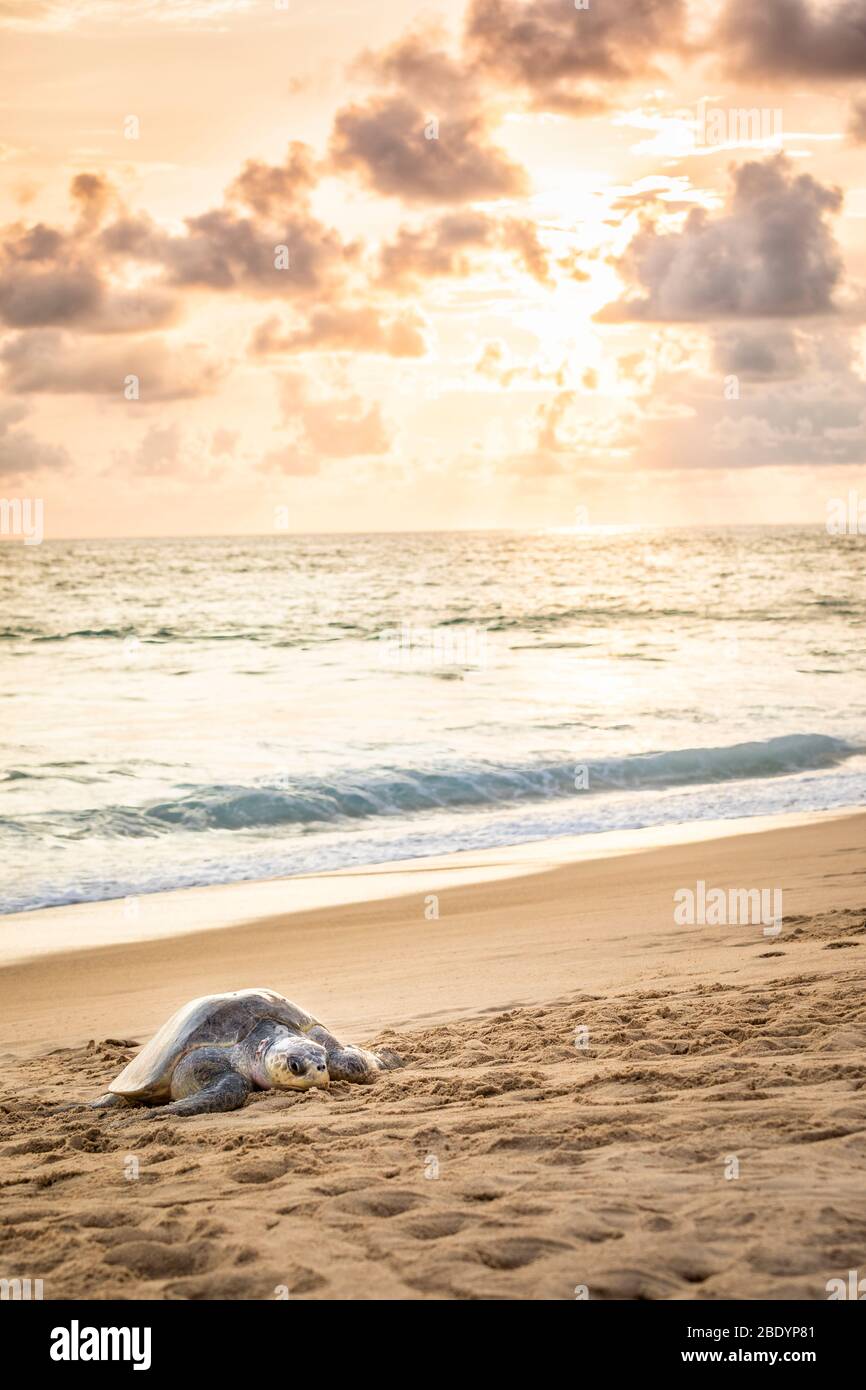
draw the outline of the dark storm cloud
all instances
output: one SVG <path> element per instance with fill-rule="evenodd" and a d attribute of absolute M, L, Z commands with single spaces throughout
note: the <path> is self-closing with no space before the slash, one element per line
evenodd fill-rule
<path fill-rule="evenodd" d="M 615 265 L 630 287 L 627 297 L 606 307 L 597 317 L 600 321 L 681 321 L 739 317 L 816 315 L 834 311 L 833 293 L 841 277 L 842 261 L 827 219 L 843 205 L 840 191 L 820 185 L 811 175 L 796 175 L 788 161 L 782 155 L 763 163 L 749 162 L 732 171 L 732 189 L 726 209 L 716 217 L 699 208 L 689 214 L 681 231 L 660 232 L 650 222 L 639 231 Z"/>
<path fill-rule="evenodd" d="M 754 4 L 728 0 L 710 45 L 711 51 L 723 54 L 725 66 L 730 75 L 771 80 L 798 77 L 843 80 L 866 76 L 866 0 L 786 0 L 763 0 Z"/>

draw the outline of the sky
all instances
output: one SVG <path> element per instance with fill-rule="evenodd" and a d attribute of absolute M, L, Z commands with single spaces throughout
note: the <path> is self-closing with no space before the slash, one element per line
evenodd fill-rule
<path fill-rule="evenodd" d="M 758 522 L 824 523 L 830 501 L 866 484 L 866 0 L 452 0 L 431 6 L 386 0 L 0 0 L 0 495 L 43 499 L 46 537 Z"/>

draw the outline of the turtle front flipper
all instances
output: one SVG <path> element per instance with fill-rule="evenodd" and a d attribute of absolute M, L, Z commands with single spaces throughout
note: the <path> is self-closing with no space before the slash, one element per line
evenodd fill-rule
<path fill-rule="evenodd" d="M 252 1088 L 250 1082 L 233 1067 L 224 1050 L 217 1048 L 200 1048 L 191 1052 L 178 1063 L 171 1078 L 171 1102 L 153 1109 L 150 1113 L 154 1116 L 167 1115 L 187 1116 L 205 1113 L 227 1111 L 239 1108 L 243 1105 Z"/>
<path fill-rule="evenodd" d="M 342 1045 L 321 1025 L 316 1025 L 306 1035 L 325 1048 L 327 1055 L 328 1072 L 331 1080 L 361 1083 L 372 1081 L 378 1072 L 402 1066 L 404 1061 L 388 1048 L 378 1053 L 352 1045 Z"/>
<path fill-rule="evenodd" d="M 250 1084 L 238 1073 L 232 1071 L 196 1093 L 165 1105 L 156 1107 L 149 1111 L 150 1116 L 156 1118 L 169 1115 L 180 1116 L 191 1116 L 205 1113 L 229 1111 L 242 1107 L 251 1089 Z"/>

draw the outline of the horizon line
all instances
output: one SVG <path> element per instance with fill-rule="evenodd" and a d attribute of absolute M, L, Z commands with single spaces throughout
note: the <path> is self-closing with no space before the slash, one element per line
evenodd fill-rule
<path fill-rule="evenodd" d="M 732 522 L 656 522 L 642 521 L 601 523 L 576 526 L 539 525 L 523 526 L 478 526 L 334 530 L 281 530 L 238 532 L 178 532 L 137 534 L 73 534 L 44 537 L 39 545 L 81 541 L 159 541 L 288 539 L 292 537 L 333 536 L 347 537 L 374 536 L 505 534 L 577 536 L 596 536 L 643 531 L 705 531 L 783 529 L 826 529 L 825 522 L 783 521 Z M 24 537 L 0 534 L 0 548 L 24 543 Z"/>

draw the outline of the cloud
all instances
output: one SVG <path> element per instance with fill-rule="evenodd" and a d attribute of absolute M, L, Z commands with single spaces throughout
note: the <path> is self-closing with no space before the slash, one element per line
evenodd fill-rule
<path fill-rule="evenodd" d="M 319 174 L 318 165 L 309 146 L 299 141 L 292 141 L 289 146 L 283 165 L 269 165 L 257 160 L 247 160 L 240 173 L 226 189 L 227 200 L 247 207 L 260 216 L 266 218 L 284 214 L 304 204 L 316 185 Z"/>
<path fill-rule="evenodd" d="M 73 264 L 65 268 L 40 264 L 26 264 L 21 260 L 15 266 L 8 257 L 0 275 L 0 316 L 7 325 L 18 328 L 54 324 L 68 324 L 84 321 L 97 314 L 104 288 L 98 277 L 86 267 Z"/>
<path fill-rule="evenodd" d="M 227 190 L 222 206 L 188 218 L 184 234 L 170 234 L 145 214 L 128 211 L 104 176 L 85 172 L 74 177 L 70 189 L 78 220 L 70 230 L 16 223 L 0 230 L 0 320 L 13 328 L 73 327 L 93 333 L 141 333 L 167 327 L 179 320 L 183 290 L 234 291 L 251 297 L 280 299 L 308 295 L 328 298 L 336 293 L 358 249 L 320 222 L 311 210 L 310 199 L 319 171 L 307 146 L 294 141 L 280 166 L 249 160 Z M 142 267 L 151 274 L 143 282 Z"/>
<path fill-rule="evenodd" d="M 134 334 L 154 331 L 172 326 L 181 318 L 182 308 L 180 296 L 170 291 L 157 288 L 128 290 L 111 288 L 104 293 L 96 309 L 75 323 L 75 328 L 89 332 L 108 334 Z"/>
<path fill-rule="evenodd" d="M 279 472 L 287 476 L 314 476 L 321 471 L 321 460 L 293 443 L 282 448 L 266 452 L 259 465 L 263 471 Z"/>
<path fill-rule="evenodd" d="M 585 477 L 587 470 L 598 469 L 608 475 L 629 451 L 639 446 L 640 439 L 635 427 L 634 411 L 631 405 L 620 400 L 608 405 L 596 406 L 595 401 L 577 391 L 565 388 L 556 391 L 534 409 L 533 416 L 527 420 L 527 434 L 521 447 L 503 453 L 496 465 L 502 472 L 528 478 L 542 478 L 574 474 L 577 468 Z"/>
<path fill-rule="evenodd" d="M 154 425 L 150 426 L 143 436 L 136 451 L 134 462 L 138 471 L 154 475 L 166 475 L 175 472 L 179 463 L 183 442 L 182 432 L 176 422 L 164 426 Z"/>
<path fill-rule="evenodd" d="M 317 166 L 307 146 L 293 141 L 281 166 L 249 161 L 228 188 L 222 206 L 185 219 L 186 234 L 169 235 L 144 216 L 120 218 L 102 233 L 103 246 L 114 255 L 161 266 L 169 286 L 240 292 L 258 297 L 279 298 L 308 293 L 331 293 L 342 279 L 345 263 L 353 258 L 356 248 L 345 246 L 337 232 L 325 226 L 311 210 L 310 195 L 317 179 Z"/>
<path fill-rule="evenodd" d="M 413 289 L 420 281 L 440 276 L 467 276 L 473 269 L 473 253 L 492 244 L 496 233 L 496 221 L 482 212 L 467 210 L 445 214 L 419 227 L 404 226 L 399 228 L 395 238 L 381 248 L 378 283 L 392 290 Z"/>
<path fill-rule="evenodd" d="M 733 375 L 748 381 L 767 381 L 801 376 L 809 364 L 808 352 L 800 336 L 785 327 L 769 331 L 744 331 L 737 328 L 720 332 L 713 341 L 713 365 L 723 375 Z"/>
<path fill-rule="evenodd" d="M 804 396 L 802 383 L 780 390 L 778 395 L 738 402 L 736 411 L 719 399 L 697 401 L 698 410 L 678 416 L 642 420 L 640 427 L 642 457 L 656 467 L 697 470 L 791 466 L 821 466 L 861 464 L 866 440 L 866 415 L 861 394 L 837 398 L 834 387 L 822 382 L 819 389 Z"/>
<path fill-rule="evenodd" d="M 552 284 L 548 255 L 539 238 L 535 224 L 527 219 L 510 217 L 499 220 L 485 213 L 469 209 L 442 214 L 419 226 L 402 225 L 393 240 L 384 244 L 380 250 L 377 284 L 389 290 L 403 292 L 415 289 L 425 280 L 441 277 L 466 277 L 475 270 L 479 253 L 500 248 L 510 252 L 530 275 L 545 286 Z"/>
<path fill-rule="evenodd" d="M 102 175 L 84 172 L 78 175 L 71 181 L 70 192 L 79 209 L 79 227 L 85 231 L 90 231 L 100 225 L 110 208 L 117 200 L 115 191 L 107 179 Z"/>
<path fill-rule="evenodd" d="M 0 320 L 13 328 L 75 327 L 90 332 L 148 331 L 174 323 L 178 313 L 178 298 L 165 290 L 142 284 L 134 290 L 107 281 L 105 259 L 94 236 L 116 195 L 107 182 L 97 175 L 78 175 L 70 188 L 79 213 L 76 226 L 70 233 L 38 223 L 28 227 L 20 223 L 8 225 L 0 231 Z"/>
<path fill-rule="evenodd" d="M 304 327 L 294 330 L 283 330 L 277 317 L 271 317 L 259 326 L 254 335 L 251 346 L 253 355 L 323 351 L 347 351 L 385 355 L 395 357 L 418 357 L 426 355 L 427 345 L 424 335 L 424 321 L 416 311 L 408 310 L 390 318 L 383 318 L 379 310 L 372 306 L 348 308 L 340 306 L 326 307 L 314 310 Z"/>
<path fill-rule="evenodd" d="M 345 106 L 335 115 L 330 144 L 331 166 L 339 172 L 355 172 L 369 189 L 415 203 L 461 203 L 520 195 L 528 191 L 527 173 L 491 141 L 491 111 L 480 95 L 474 75 L 441 48 L 439 31 L 429 29 L 409 33 L 381 52 L 364 54 L 354 71 L 383 88 L 365 101 Z"/>
<path fill-rule="evenodd" d="M 741 0 L 728 0 L 709 45 L 711 51 L 723 53 L 726 71 L 732 76 L 773 80 L 800 77 L 834 80 L 861 79 L 866 73 L 866 0 L 824 0 L 819 4 L 812 0 L 761 0 L 761 4 L 743 4 Z"/>
<path fill-rule="evenodd" d="M 513 362 L 507 345 L 500 339 L 486 341 L 472 369 L 481 376 L 503 388 L 507 388 L 517 383 L 528 385 L 542 383 L 563 386 L 565 379 L 565 363 L 555 366 L 537 362 L 527 363 Z"/>
<path fill-rule="evenodd" d="M 591 0 L 587 8 L 579 9 L 569 0 L 473 0 L 466 12 L 465 49 L 479 74 L 523 91 L 532 108 L 586 115 L 609 106 L 612 86 L 657 75 L 659 55 L 679 52 L 683 48 L 686 7 L 683 0 Z"/>
<path fill-rule="evenodd" d="M 631 288 L 628 296 L 602 310 L 596 317 L 601 322 L 707 320 L 736 317 L 767 317 L 824 314 L 834 311 L 832 296 L 842 274 L 841 258 L 827 219 L 842 208 L 842 193 L 819 184 L 811 175 L 795 175 L 789 162 L 782 155 L 763 163 L 749 162 L 734 169 L 728 205 L 717 217 L 700 208 L 689 213 L 681 231 L 660 234 L 653 223 L 645 223 L 615 265 Z"/>
<path fill-rule="evenodd" d="M 293 381 L 289 380 L 283 389 L 282 402 L 287 424 L 295 418 L 293 412 L 299 407 L 301 414 L 301 422 L 306 442 L 320 455 L 330 458 L 380 454 L 388 451 L 390 442 L 382 421 L 381 408 L 377 402 L 366 407 L 360 396 L 354 394 L 344 397 L 327 397 L 320 400 L 311 400 L 298 394 Z"/>
<path fill-rule="evenodd" d="M 0 405 L 0 478 L 7 479 L 20 477 L 44 470 L 58 470 L 68 467 L 72 461 L 68 452 L 64 447 L 41 442 L 31 433 L 18 427 L 28 412 L 23 406 L 15 403 L 8 405 Z"/>
<path fill-rule="evenodd" d="M 866 143 L 866 95 L 852 102 L 849 112 L 847 132 L 849 136 L 854 142 L 859 144 Z"/>
<path fill-rule="evenodd" d="M 418 101 L 440 110 L 476 106 L 477 94 L 470 75 L 459 58 L 452 57 L 443 46 L 447 38 L 440 26 L 430 24 L 415 28 L 402 36 L 389 47 L 379 51 L 365 51 L 354 65 L 354 73 L 378 84 L 399 88 L 405 93 L 411 93 Z"/>
<path fill-rule="evenodd" d="M 633 441 L 624 441 L 632 460 L 651 468 L 702 470 L 788 466 L 814 467 L 859 464 L 866 444 L 866 406 L 864 402 L 860 334 L 839 320 L 811 326 L 808 332 L 786 325 L 726 326 L 712 335 L 710 360 L 696 350 L 693 333 L 675 349 L 682 333 L 654 335 L 653 352 L 641 355 L 639 370 L 630 372 L 639 389 L 631 400 Z M 741 384 L 733 397 L 724 379 L 733 369 Z"/>
<path fill-rule="evenodd" d="M 170 286 L 241 292 L 272 299 L 325 289 L 334 268 L 342 260 L 342 249 L 337 233 L 330 232 L 305 213 L 289 215 L 268 227 L 223 207 L 186 220 L 186 236 L 163 236 L 156 245 L 156 259 L 163 265 Z"/>
<path fill-rule="evenodd" d="M 547 254 L 539 239 L 537 229 L 534 223 L 527 219 L 509 218 L 502 225 L 502 242 L 505 247 L 515 252 L 526 270 L 538 283 L 548 286 L 553 284 L 550 272 Z"/>
<path fill-rule="evenodd" d="M 240 436 L 239 432 L 220 427 L 213 431 L 210 444 L 210 452 L 214 457 L 227 456 L 234 456 Z"/>
<path fill-rule="evenodd" d="M 63 31 L 98 22 L 109 24 L 148 23 L 190 25 L 224 17 L 234 12 L 240 12 L 251 9 L 254 0 L 0 0 L 0 28 L 19 29 L 27 31 Z"/>
<path fill-rule="evenodd" d="M 504 373 L 510 373 L 508 348 L 501 340 L 490 340 L 485 343 L 477 360 L 474 365 L 474 370 L 483 376 L 496 381 L 501 381 Z"/>
<path fill-rule="evenodd" d="M 572 448 L 573 444 L 560 438 L 559 431 L 569 411 L 575 403 L 575 392 L 567 390 L 558 391 L 547 403 L 539 406 L 537 414 L 538 424 L 537 449 L 541 452 L 556 452 Z"/>
<path fill-rule="evenodd" d="M 219 426 L 210 433 L 184 429 L 184 415 L 173 421 L 168 411 L 160 411 L 156 419 L 144 417 L 147 422 L 132 447 L 114 450 L 114 468 L 123 473 L 143 478 L 183 480 L 200 485 L 212 482 L 226 473 L 232 459 L 236 458 L 240 433 Z M 135 428 L 134 423 L 130 427 L 130 434 Z"/>
<path fill-rule="evenodd" d="M 300 373 L 290 372 L 278 377 L 278 391 L 283 424 L 291 436 L 281 447 L 266 454 L 259 463 L 261 468 L 296 475 L 310 475 L 319 472 L 322 461 L 387 454 L 391 445 L 378 402 L 368 405 L 355 393 L 341 396 L 316 394 L 308 379 Z"/>
<path fill-rule="evenodd" d="M 168 419 L 161 410 L 158 422 L 147 423 L 132 448 L 114 450 L 114 469 L 128 475 L 162 480 L 175 479 L 201 484 L 217 478 L 234 453 L 239 435 L 217 428 L 210 437 L 199 432 L 186 432 L 179 420 Z"/>
<path fill-rule="evenodd" d="M 529 189 L 526 172 L 489 141 L 485 121 L 479 114 L 445 114 L 439 123 L 437 135 L 428 139 L 430 115 L 404 94 L 378 96 L 363 104 L 353 104 L 337 113 L 330 146 L 334 169 L 356 172 L 370 189 L 411 202 L 459 203 L 521 195 Z"/>
<path fill-rule="evenodd" d="M 224 375 L 223 368 L 209 357 L 201 345 L 191 344 L 171 350 L 159 339 L 142 339 L 121 343 L 89 342 L 74 339 L 55 329 L 45 329 L 21 334 L 5 342 L 0 351 L 4 387 L 13 393 L 85 394 L 102 395 L 123 402 L 125 385 L 130 376 L 138 377 L 140 394 L 138 400 L 143 404 L 196 397 L 211 393 Z"/>

